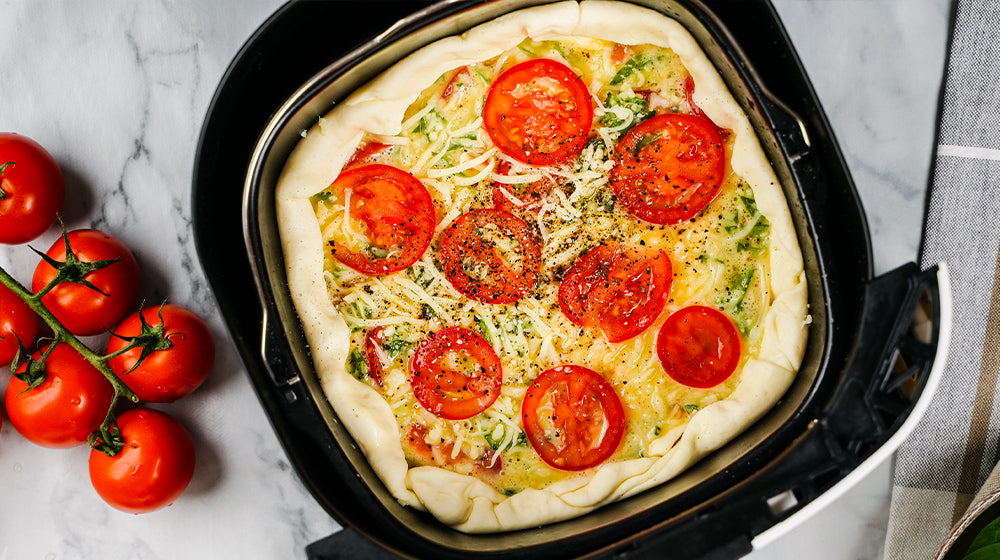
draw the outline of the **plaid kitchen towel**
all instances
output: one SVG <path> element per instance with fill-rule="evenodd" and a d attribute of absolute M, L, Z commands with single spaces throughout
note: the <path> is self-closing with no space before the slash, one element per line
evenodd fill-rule
<path fill-rule="evenodd" d="M 936 152 L 920 259 L 924 267 L 943 261 L 949 265 L 954 303 L 952 338 L 943 380 L 923 420 L 897 453 L 885 560 L 904 560 L 933 558 L 954 526 L 978 497 L 1000 487 L 1000 476 L 989 476 L 1000 458 L 1000 399 L 997 394 L 1000 363 L 1000 124 L 1000 2 L 989 0 L 960 0 L 956 3 L 944 84 Z"/>

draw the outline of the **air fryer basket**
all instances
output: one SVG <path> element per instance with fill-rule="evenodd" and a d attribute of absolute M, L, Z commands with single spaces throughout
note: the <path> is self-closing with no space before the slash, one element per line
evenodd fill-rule
<path fill-rule="evenodd" d="M 404 55 L 437 38 L 453 34 L 507 11 L 540 2 L 457 1 L 434 4 L 404 19 L 370 41 L 361 42 L 423 3 L 381 2 L 376 22 L 343 16 L 372 3 L 358 2 L 294 2 L 282 8 L 251 38 L 231 66 L 214 99 L 202 133 L 194 179 L 195 230 L 200 256 L 259 396 L 297 472 L 323 507 L 347 529 L 310 549 L 317 558 L 344 549 L 344 541 L 357 533 L 400 555 L 443 558 L 511 558 L 531 554 L 563 558 L 614 553 L 620 559 L 668 548 L 680 557 L 732 557 L 748 552 L 753 537 L 791 515 L 846 476 L 898 430 L 924 388 L 937 346 L 939 326 L 936 271 L 921 272 L 911 264 L 873 280 L 867 225 L 854 187 L 825 117 L 768 0 L 713 3 L 714 12 L 697 0 L 636 0 L 675 18 L 692 31 L 750 117 L 786 191 L 804 255 L 809 284 L 812 323 L 804 365 L 791 389 L 770 413 L 735 440 L 665 485 L 573 520 L 529 530 L 493 535 L 463 535 L 424 514 L 399 505 L 385 490 L 333 412 L 320 389 L 284 281 L 284 268 L 273 208 L 275 180 L 298 135 L 341 98 Z M 333 47 L 312 38 L 338 17 L 349 21 L 355 35 Z M 908 331 L 915 309 L 925 306 L 931 311 L 932 336 L 917 341 Z M 232 255 L 232 241 L 239 233 L 243 227 L 249 259 Z M 797 505 L 779 510 L 768 504 L 770 497 L 791 494 Z M 234 217 L 231 206 L 242 193 L 243 215 Z M 250 158 L 246 181 L 235 182 Z M 261 309 L 249 304 L 259 298 Z"/>

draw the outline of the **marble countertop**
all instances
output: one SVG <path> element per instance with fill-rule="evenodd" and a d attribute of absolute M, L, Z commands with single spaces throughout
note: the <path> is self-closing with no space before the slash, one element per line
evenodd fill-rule
<path fill-rule="evenodd" d="M 198 459 L 194 481 L 173 506 L 148 515 L 129 515 L 107 508 L 89 485 L 86 448 L 53 451 L 29 444 L 5 421 L 0 437 L 0 559 L 305 558 L 304 547 L 338 528 L 304 489 L 291 468 L 259 404 L 230 339 L 199 264 L 192 237 L 190 189 L 193 160 L 204 114 L 226 66 L 247 37 L 282 3 L 278 0 L 196 0 L 82 3 L 66 1 L 0 0 L 0 74 L 3 78 L 0 129 L 28 135 L 47 147 L 61 165 L 68 183 L 64 218 L 68 228 L 95 227 L 116 235 L 134 250 L 142 270 L 142 297 L 147 301 L 168 300 L 194 309 L 207 318 L 218 342 L 218 357 L 209 381 L 191 396 L 168 407 L 193 433 Z M 870 223 L 877 274 L 917 258 L 948 25 L 948 0 L 773 0 L 826 110 L 860 192 Z M 752 560 L 832 560 L 881 558 L 887 522 L 892 462 L 887 462 L 796 530 L 746 557 Z M 0 247 L 0 265 L 26 284 L 38 259 L 26 246 Z M 59 235 L 54 229 L 31 245 L 44 251 Z"/>

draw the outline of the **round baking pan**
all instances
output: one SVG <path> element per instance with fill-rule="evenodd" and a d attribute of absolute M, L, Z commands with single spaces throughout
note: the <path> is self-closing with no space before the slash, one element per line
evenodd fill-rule
<path fill-rule="evenodd" d="M 943 331 L 938 272 L 909 265 L 873 279 L 870 242 L 863 209 L 826 118 L 771 5 L 765 0 L 706 4 L 693 0 L 636 0 L 679 20 L 695 35 L 748 115 L 785 190 L 804 255 L 809 284 L 812 322 L 804 365 L 785 398 L 749 430 L 678 477 L 654 489 L 576 519 L 533 529 L 493 535 L 468 535 L 450 529 L 425 514 L 398 504 L 386 491 L 330 407 L 319 385 L 284 280 L 284 268 L 274 215 L 274 182 L 299 135 L 348 93 L 418 47 L 535 1 L 384 2 L 291 2 L 274 14 L 245 45 L 229 68 L 213 99 L 200 139 L 193 182 L 194 229 L 200 258 L 258 395 L 295 469 L 320 504 L 347 530 L 312 548 L 316 558 L 345 549 L 338 541 L 359 534 L 400 556 L 446 558 L 516 558 L 528 554 L 559 558 L 612 555 L 616 558 L 660 557 L 665 546 L 679 558 L 736 557 L 749 551 L 754 538 L 800 511 L 840 483 L 898 435 L 930 382 Z M 926 335 L 913 335 L 911 325 L 920 313 L 926 314 Z M 233 248 L 246 245 L 246 256 Z"/>

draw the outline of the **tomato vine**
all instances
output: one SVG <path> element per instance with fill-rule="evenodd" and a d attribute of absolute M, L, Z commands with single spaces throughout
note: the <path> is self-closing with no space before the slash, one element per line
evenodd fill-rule
<path fill-rule="evenodd" d="M 164 333 L 162 326 L 144 328 L 143 336 L 131 337 L 123 348 L 105 355 L 98 354 L 67 329 L 42 301 L 43 297 L 59 284 L 69 282 L 82 285 L 99 292 L 101 291 L 86 279 L 88 274 L 117 263 L 119 259 L 112 259 L 89 262 L 81 261 L 72 251 L 68 235 L 64 229 L 63 236 L 66 247 L 66 262 L 58 262 L 37 251 L 43 259 L 57 270 L 55 277 L 41 289 L 33 293 L 23 286 L 0 266 L 0 282 L 19 298 L 52 329 L 53 339 L 44 353 L 36 359 L 32 357 L 22 341 L 18 341 L 19 349 L 10 367 L 12 373 L 19 368 L 22 354 L 24 358 L 25 371 L 16 375 L 32 389 L 45 380 L 45 360 L 59 343 L 64 343 L 71 347 L 105 377 L 115 391 L 108 411 L 99 429 L 92 434 L 88 441 L 93 448 L 113 457 L 118 453 L 123 443 L 115 423 L 115 410 L 121 398 L 132 403 L 140 403 L 140 397 L 110 368 L 109 361 L 115 357 L 135 348 L 142 348 L 140 362 L 153 352 L 170 348 L 172 343 Z"/>

